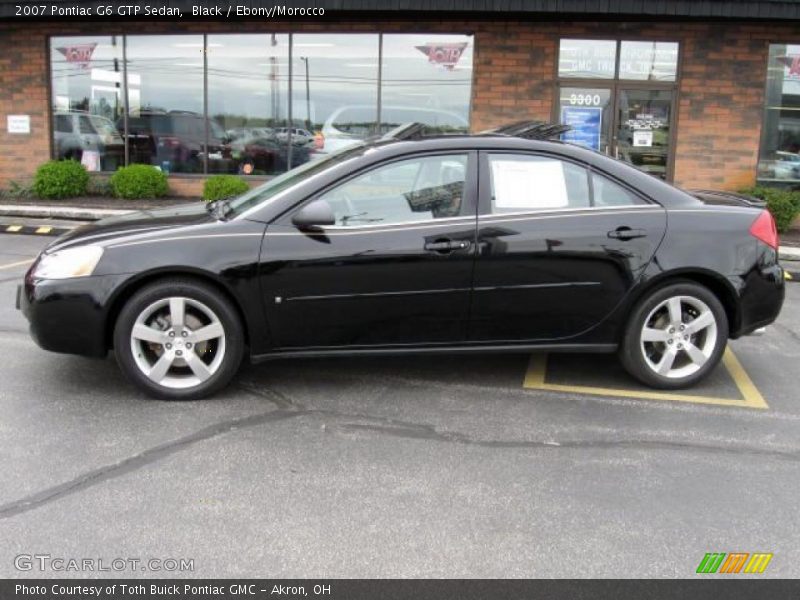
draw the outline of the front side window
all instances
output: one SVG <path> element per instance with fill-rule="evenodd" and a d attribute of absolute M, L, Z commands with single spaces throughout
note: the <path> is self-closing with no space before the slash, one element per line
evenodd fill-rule
<path fill-rule="evenodd" d="M 588 208 L 590 204 L 588 174 L 585 168 L 571 163 L 547 157 L 505 154 L 494 154 L 489 156 L 489 166 L 491 186 L 491 214 L 498 214 L 572 208 Z"/>
<path fill-rule="evenodd" d="M 380 225 L 430 220 L 457 216 L 461 214 L 464 195 L 468 155 L 462 154 L 420 157 L 396 162 L 376 168 L 347 182 L 320 196 L 331 205 L 336 218 L 336 226 L 351 226 Z"/>
<path fill-rule="evenodd" d="M 800 44 L 771 44 L 769 52 L 768 73 L 758 175 L 758 180 L 775 183 L 800 182 L 800 112 Z"/>

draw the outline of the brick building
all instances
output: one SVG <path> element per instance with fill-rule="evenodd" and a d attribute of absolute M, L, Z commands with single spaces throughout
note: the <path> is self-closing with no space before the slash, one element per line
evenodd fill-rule
<path fill-rule="evenodd" d="M 699 1 L 486 0 L 457 3 L 458 9 L 445 11 L 433 0 L 409 0 L 384 11 L 376 0 L 309 0 L 286 5 L 324 8 L 325 15 L 192 19 L 192 2 L 174 1 L 164 4 L 182 11 L 183 17 L 127 16 L 97 17 L 97 2 L 72 2 L 95 12 L 85 17 L 15 16 L 19 3 L 1 2 L 0 10 L 0 189 L 29 181 L 37 165 L 50 158 L 73 157 L 101 177 L 126 163 L 148 163 L 169 172 L 174 192 L 195 195 L 209 173 L 239 173 L 254 182 L 405 121 L 422 121 L 434 131 L 479 130 L 525 118 L 565 122 L 573 128 L 564 138 L 616 156 L 658 176 L 687 187 L 733 189 L 759 182 L 783 185 L 800 185 L 800 3 L 793 1 Z"/>

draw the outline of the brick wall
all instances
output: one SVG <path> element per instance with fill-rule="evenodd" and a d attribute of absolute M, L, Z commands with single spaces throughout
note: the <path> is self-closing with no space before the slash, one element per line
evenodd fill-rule
<path fill-rule="evenodd" d="M 683 186 L 734 189 L 755 181 L 769 41 L 800 41 L 800 25 L 781 23 L 575 23 L 536 21 L 510 22 L 393 22 L 381 23 L 381 30 L 389 32 L 471 32 L 475 34 L 474 80 L 471 113 L 473 129 L 478 130 L 521 118 L 551 119 L 556 98 L 556 64 L 558 41 L 561 37 L 594 37 L 680 41 L 682 54 L 681 80 L 676 109 L 677 143 L 675 155 L 675 182 Z M 177 25 L 167 22 L 94 24 L 90 26 L 66 22 L 18 27 L 0 25 L 0 159 L 0 187 L 6 187 L 10 180 L 24 181 L 30 178 L 37 164 L 49 154 L 47 58 L 46 47 L 48 35 L 176 31 Z M 270 31 L 375 31 L 373 23 L 285 22 L 270 23 Z M 32 114 L 32 135 L 16 136 L 5 133 L 5 115 L 19 113 Z M 231 24 L 194 22 L 181 25 L 179 31 L 214 32 L 231 31 Z M 171 177 L 176 193 L 195 194 L 201 187 L 202 179 Z M 235 25 L 236 33 L 266 31 L 259 22 L 245 22 Z"/>
<path fill-rule="evenodd" d="M 50 136 L 48 111 L 47 60 L 44 37 L 40 35 L 31 36 L 29 28 L 6 28 L 0 29 L 0 189 L 6 188 L 10 181 L 26 183 L 38 164 L 50 157 Z M 31 135 L 9 134 L 6 128 L 6 117 L 10 114 L 29 114 L 31 118 Z"/>

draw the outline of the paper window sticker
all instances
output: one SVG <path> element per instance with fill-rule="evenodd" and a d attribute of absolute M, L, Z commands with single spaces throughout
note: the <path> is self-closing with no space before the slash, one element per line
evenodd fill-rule
<path fill-rule="evenodd" d="M 562 162 L 555 160 L 492 160 L 492 178 L 494 189 L 494 207 L 501 209 L 529 209 L 562 208 L 568 206 L 568 198 Z"/>

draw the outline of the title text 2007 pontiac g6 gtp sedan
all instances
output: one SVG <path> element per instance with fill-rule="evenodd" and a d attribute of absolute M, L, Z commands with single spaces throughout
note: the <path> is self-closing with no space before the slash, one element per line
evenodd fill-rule
<path fill-rule="evenodd" d="M 776 319 L 784 298 L 783 272 L 777 261 L 777 234 L 770 213 L 748 205 L 730 206 L 702 200 L 608 157 L 564 143 L 493 134 L 381 141 L 363 144 L 292 170 L 231 201 L 135 213 L 78 228 L 49 245 L 28 271 L 17 301 L 30 321 L 32 337 L 46 350 L 102 357 L 112 348 L 125 375 L 151 395 L 174 399 L 204 397 L 229 383 L 245 355 L 250 359 L 368 353 L 559 350 L 617 352 L 629 373 L 657 388 L 685 388 L 706 375 L 718 362 L 728 339 L 751 333 Z"/>

